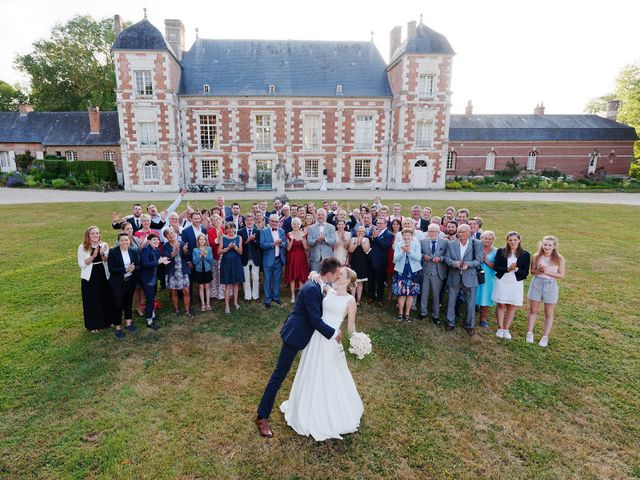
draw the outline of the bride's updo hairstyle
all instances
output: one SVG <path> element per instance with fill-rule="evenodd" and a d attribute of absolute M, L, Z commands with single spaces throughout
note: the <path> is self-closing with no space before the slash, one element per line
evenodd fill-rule
<path fill-rule="evenodd" d="M 347 286 L 347 290 L 353 297 L 357 289 L 356 288 L 357 280 L 357 275 L 355 271 L 348 267 L 343 267 L 345 268 L 345 272 L 350 282 Z"/>

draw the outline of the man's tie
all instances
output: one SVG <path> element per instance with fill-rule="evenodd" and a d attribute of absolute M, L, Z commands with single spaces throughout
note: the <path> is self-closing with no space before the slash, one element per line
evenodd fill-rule
<path fill-rule="evenodd" d="M 140 228 L 139 221 L 137 218 L 135 219 L 136 229 L 139 229 Z"/>
<path fill-rule="evenodd" d="M 436 241 L 431 240 L 431 251 L 433 257 L 435 254 L 436 245 Z"/>

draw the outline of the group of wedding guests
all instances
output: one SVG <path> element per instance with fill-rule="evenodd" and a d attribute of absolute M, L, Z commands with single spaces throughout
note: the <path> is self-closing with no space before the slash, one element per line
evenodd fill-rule
<path fill-rule="evenodd" d="M 241 284 L 245 301 L 259 301 L 261 283 L 264 307 L 281 304 L 280 293 L 282 280 L 288 286 L 293 304 L 297 292 L 325 258 L 334 257 L 357 273 L 355 300 L 360 305 L 366 288 L 368 302 L 382 308 L 386 298 L 396 298 L 397 321 L 411 322 L 414 310 L 420 319 L 429 317 L 439 325 L 441 305 L 446 305 L 446 331 L 454 330 L 459 310 L 466 310 L 464 328 L 470 336 L 476 333 L 476 306 L 479 311 L 481 327 L 488 328 L 489 308 L 496 305 L 497 337 L 511 340 L 510 327 L 517 308 L 523 306 L 525 278 L 534 274 L 528 293 L 530 306 L 527 342 L 534 342 L 533 331 L 540 303 L 544 304 L 545 322 L 540 345 L 546 347 L 553 320 L 553 309 L 558 300 L 557 280 L 564 277 L 565 261 L 558 251 L 557 238 L 545 236 L 533 257 L 523 247 L 518 232 L 508 232 L 505 247 L 495 248 L 496 234 L 483 228 L 482 217 L 471 217 L 468 209 L 448 207 L 441 216 L 434 215 L 431 208 L 414 205 L 407 216 L 403 216 L 401 204 L 383 205 L 379 197 L 352 210 L 333 202 L 297 204 L 284 204 L 276 198 L 270 211 L 266 201 L 254 203 L 248 212 L 242 214 L 239 203 L 227 206 L 222 196 L 211 209 L 194 209 L 189 205 L 178 214 L 185 191 L 165 210 L 160 213 L 154 204 L 147 205 L 145 214 L 140 204 L 133 205 L 132 213 L 122 218 L 114 211 L 111 226 L 119 232 L 112 247 L 103 242 L 98 226 L 89 227 L 78 250 L 78 261 L 81 271 L 85 327 L 94 333 L 113 324 L 116 337 L 123 338 L 126 330 L 135 333 L 132 310 L 145 317 L 148 328 L 159 329 L 157 287 L 169 290 L 175 314 L 181 315 L 180 301 L 188 318 L 192 315 L 191 298 L 198 295 L 201 312 L 211 310 L 211 299 L 223 300 L 225 314 L 240 308 L 239 297 Z"/>

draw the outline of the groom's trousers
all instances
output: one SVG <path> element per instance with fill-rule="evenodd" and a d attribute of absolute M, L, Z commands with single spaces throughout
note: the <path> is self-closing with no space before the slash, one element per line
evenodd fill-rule
<path fill-rule="evenodd" d="M 275 368 L 268 382 L 263 395 L 257 412 L 260 419 L 268 419 L 272 410 L 276 395 L 288 373 L 297 354 L 298 350 L 283 342 L 279 357 Z"/>

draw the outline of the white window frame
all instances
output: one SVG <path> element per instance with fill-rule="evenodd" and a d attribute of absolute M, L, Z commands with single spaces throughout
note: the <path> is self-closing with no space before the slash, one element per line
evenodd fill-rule
<path fill-rule="evenodd" d="M 11 159 L 8 151 L 0 151 L 0 171 L 9 171 L 11 168 Z"/>
<path fill-rule="evenodd" d="M 433 147 L 434 135 L 434 123 L 433 119 L 425 118 L 416 120 L 415 143 L 415 149 L 425 149 Z"/>
<path fill-rule="evenodd" d="M 66 151 L 65 152 L 65 157 L 67 161 L 76 161 L 78 160 L 78 156 L 77 151 L 74 151 L 68 150 Z"/>
<path fill-rule="evenodd" d="M 134 70 L 135 90 L 136 96 L 141 97 L 146 97 L 153 96 L 154 91 L 152 71 L 150 70 Z"/>
<path fill-rule="evenodd" d="M 156 122 L 138 122 L 137 127 L 137 131 L 139 140 L 139 144 L 141 148 L 153 148 L 157 147 L 158 143 L 157 126 Z"/>
<path fill-rule="evenodd" d="M 449 151 L 447 154 L 446 165 L 446 170 L 448 171 L 452 171 L 456 169 L 457 152 L 453 151 Z"/>
<path fill-rule="evenodd" d="M 259 151 L 269 151 L 273 150 L 273 134 L 274 130 L 273 121 L 273 115 L 268 113 L 254 113 L 253 120 L 254 118 L 254 148 Z M 268 119 L 268 125 L 265 124 L 264 119 Z M 259 125 L 258 119 L 261 118 L 262 120 Z M 262 141 L 258 140 L 262 137 Z M 261 129 L 263 133 L 260 133 Z"/>
<path fill-rule="evenodd" d="M 372 113 L 357 113 L 355 117 L 354 146 L 356 150 L 373 150 L 375 143 L 375 137 L 376 115 Z"/>
<path fill-rule="evenodd" d="M 423 98 L 433 97 L 435 92 L 436 80 L 435 74 L 419 74 L 418 81 L 418 97 Z"/>
<path fill-rule="evenodd" d="M 105 151 L 103 152 L 104 160 L 106 161 L 115 162 L 115 152 L 111 151 Z"/>
<path fill-rule="evenodd" d="M 203 93 L 205 94 L 209 94 L 210 92 L 210 85 L 208 84 L 204 84 L 203 87 Z"/>
<path fill-rule="evenodd" d="M 159 166 L 157 162 L 153 160 L 148 160 L 143 163 L 143 179 L 146 181 L 160 181 L 160 170 Z"/>
<path fill-rule="evenodd" d="M 533 150 L 529 152 L 527 159 L 527 170 L 531 171 L 535 171 L 536 169 L 536 162 L 538 154 L 535 150 Z"/>
<path fill-rule="evenodd" d="M 220 159 L 217 158 L 213 159 L 209 158 L 205 159 L 204 158 L 199 161 L 200 171 L 200 176 L 201 180 L 216 180 L 220 178 Z"/>
<path fill-rule="evenodd" d="M 372 178 L 372 159 L 368 158 L 354 158 L 354 179 L 368 179 Z"/>
<path fill-rule="evenodd" d="M 311 179 L 317 179 L 320 177 L 321 169 L 321 163 L 320 159 L 316 158 L 304 158 L 304 178 Z"/>
<path fill-rule="evenodd" d="M 197 118 L 198 126 L 198 144 L 200 150 L 215 150 L 219 149 L 219 119 L 218 115 L 211 113 L 199 113 Z M 210 134 L 213 138 L 209 139 L 207 143 L 203 142 L 203 136 L 206 136 L 209 130 L 211 130 Z M 203 123 L 203 117 L 209 118 L 213 118 L 213 124 Z"/>
<path fill-rule="evenodd" d="M 320 113 L 303 114 L 303 150 L 320 150 L 322 146 L 322 117 Z"/>
<path fill-rule="evenodd" d="M 492 150 L 487 153 L 486 158 L 485 166 L 485 170 L 489 171 L 493 171 L 495 170 L 495 166 L 496 154 L 494 150 Z"/>

